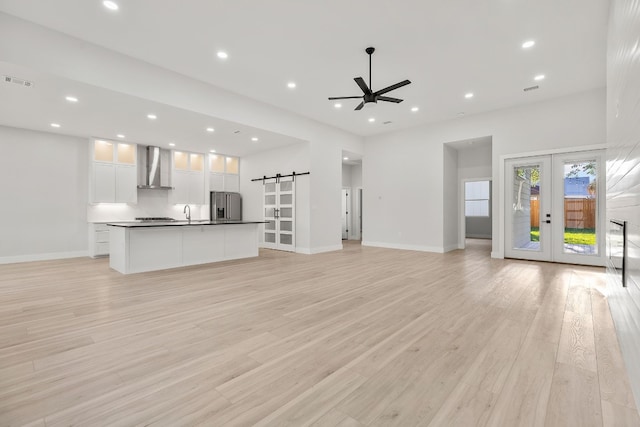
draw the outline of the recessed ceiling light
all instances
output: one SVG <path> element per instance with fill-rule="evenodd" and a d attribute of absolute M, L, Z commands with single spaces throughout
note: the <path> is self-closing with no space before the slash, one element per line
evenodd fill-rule
<path fill-rule="evenodd" d="M 114 11 L 119 9 L 119 6 L 113 1 L 105 0 L 104 2 L 103 0 L 103 5 L 107 8 Z"/>
<path fill-rule="evenodd" d="M 212 150 L 214 149 L 210 150 L 210 153 L 216 153 L 216 150 Z"/>
<path fill-rule="evenodd" d="M 343 157 L 343 160 L 349 160 L 349 157 Z"/>
<path fill-rule="evenodd" d="M 125 138 L 125 135 L 121 134 L 117 134 L 117 137 L 122 139 Z"/>
<path fill-rule="evenodd" d="M 463 96 L 467 99 L 473 98 L 474 96 L 474 94 L 470 92 L 471 93 L 467 93 Z"/>
<path fill-rule="evenodd" d="M 78 98 L 77 98 L 73 96 L 66 96 L 65 99 L 70 102 L 74 102 L 72 103 L 78 102 Z"/>
<path fill-rule="evenodd" d="M 209 127 L 205 130 L 208 132 L 214 132 L 215 129 L 211 127 Z"/>
<path fill-rule="evenodd" d="M 419 107 L 415 106 L 416 107 L 412 107 L 411 110 L 412 112 L 416 112 L 419 111 Z"/>
<path fill-rule="evenodd" d="M 169 143 L 169 146 L 174 147 L 175 145 L 175 143 Z"/>
<path fill-rule="evenodd" d="M 535 81 L 540 81 L 545 79 L 545 75 L 543 74 L 539 74 L 541 75 L 536 75 L 534 78 Z"/>
<path fill-rule="evenodd" d="M 340 103 L 335 103 L 334 106 L 336 109 L 340 109 L 342 106 L 342 104 Z"/>
<path fill-rule="evenodd" d="M 152 120 L 158 119 L 156 118 L 158 117 L 154 114 L 148 114 L 147 117 Z"/>
<path fill-rule="evenodd" d="M 259 139 L 257 137 L 253 137 L 250 139 L 254 142 L 257 142 Z"/>
<path fill-rule="evenodd" d="M 529 41 L 525 41 L 522 45 L 522 48 L 527 49 L 533 47 L 535 45 L 535 41 L 531 40 L 527 40 Z"/>
<path fill-rule="evenodd" d="M 226 52 L 222 51 L 218 51 L 217 53 L 217 57 L 221 59 L 226 59 L 228 58 L 228 54 Z"/>
<path fill-rule="evenodd" d="M 369 118 L 368 121 L 371 123 L 375 122 L 375 118 L 371 117 L 373 118 Z"/>
<path fill-rule="evenodd" d="M 287 85 L 288 88 L 292 89 L 296 88 L 296 83 L 294 82 L 289 82 Z"/>
<path fill-rule="evenodd" d="M 50 126 L 56 128 L 60 128 L 61 126 L 60 124 L 56 123 L 51 123 Z"/>

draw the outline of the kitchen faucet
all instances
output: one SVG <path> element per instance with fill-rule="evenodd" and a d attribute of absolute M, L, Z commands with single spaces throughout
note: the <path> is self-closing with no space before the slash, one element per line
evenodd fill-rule
<path fill-rule="evenodd" d="M 186 204 L 182 212 L 186 214 L 186 218 L 190 224 L 191 219 L 190 210 L 190 206 Z"/>

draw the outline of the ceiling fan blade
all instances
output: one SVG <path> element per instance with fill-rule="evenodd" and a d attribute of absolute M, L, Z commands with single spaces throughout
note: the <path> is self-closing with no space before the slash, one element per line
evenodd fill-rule
<path fill-rule="evenodd" d="M 364 105 L 364 101 L 363 101 L 354 109 L 356 110 L 360 110 L 362 109 Z"/>
<path fill-rule="evenodd" d="M 332 100 L 349 99 L 359 99 L 363 97 L 361 96 L 350 96 L 346 97 L 330 97 L 327 99 Z"/>
<path fill-rule="evenodd" d="M 391 102 L 395 103 L 399 103 L 403 101 L 402 99 L 390 97 L 383 96 L 379 96 L 378 95 L 377 100 Z"/>
<path fill-rule="evenodd" d="M 366 84 L 362 77 L 358 77 L 354 78 L 355 81 L 361 89 L 366 95 L 370 95 L 372 93 L 368 86 Z"/>
<path fill-rule="evenodd" d="M 374 95 L 381 95 L 396 89 L 402 87 L 411 83 L 409 80 L 404 80 L 406 81 L 403 81 L 375 92 Z"/>

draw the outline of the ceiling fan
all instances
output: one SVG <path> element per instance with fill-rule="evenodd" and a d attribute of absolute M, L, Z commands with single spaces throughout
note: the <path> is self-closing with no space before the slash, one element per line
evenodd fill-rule
<path fill-rule="evenodd" d="M 363 99 L 361 103 L 354 110 L 361 110 L 366 105 L 371 106 L 375 106 L 379 100 L 388 102 L 399 103 L 403 101 L 402 99 L 384 96 L 383 95 L 398 88 L 402 87 L 411 83 L 408 79 L 374 92 L 370 89 L 371 85 L 371 57 L 375 50 L 375 47 L 369 47 L 364 50 L 369 56 L 369 87 L 362 77 L 353 78 L 365 95 L 360 96 L 336 97 L 329 97 L 328 100 L 353 99 Z"/>

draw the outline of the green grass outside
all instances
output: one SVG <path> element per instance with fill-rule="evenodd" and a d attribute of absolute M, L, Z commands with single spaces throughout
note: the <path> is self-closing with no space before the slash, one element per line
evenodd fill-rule
<path fill-rule="evenodd" d="M 566 228 L 564 235 L 564 243 L 569 244 L 591 245 L 595 246 L 596 240 L 595 229 L 574 229 Z M 531 242 L 539 242 L 539 227 L 531 227 Z"/>

